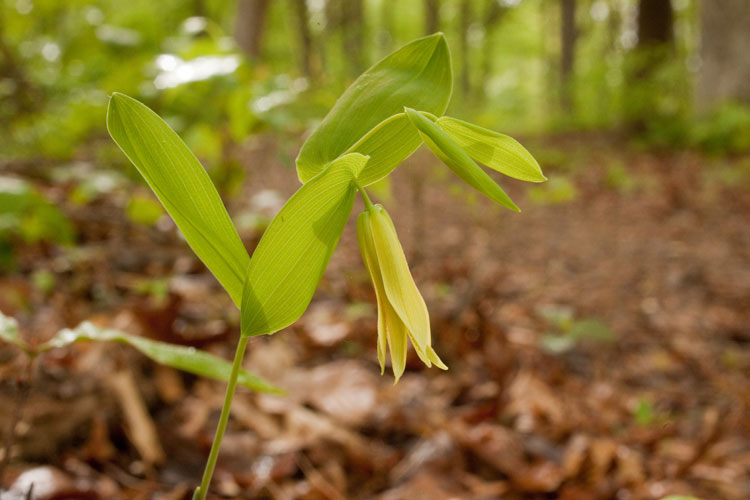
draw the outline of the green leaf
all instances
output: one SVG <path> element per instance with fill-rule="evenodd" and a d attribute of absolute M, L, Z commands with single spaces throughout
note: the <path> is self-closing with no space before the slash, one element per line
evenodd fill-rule
<path fill-rule="evenodd" d="M 156 114 L 143 104 L 123 94 L 116 93 L 110 98 L 107 116 L 107 125 L 110 135 L 143 176 L 182 232 L 192 249 L 211 271 L 230 295 L 235 303 L 240 304 L 245 274 L 249 261 L 249 257 L 225 208 L 219 195 L 206 172 L 198 160 L 174 131 Z"/>
<path fill-rule="evenodd" d="M 532 155 L 516 140 L 506 135 L 460 120 L 450 117 L 444 116 L 437 119 L 436 123 L 455 141 L 462 147 L 471 158 L 499 172 L 516 179 L 533 182 L 541 182 L 546 180 L 539 165 Z"/>
<path fill-rule="evenodd" d="M 411 124 L 407 116 L 402 112 L 383 121 L 368 133 L 347 151 L 348 153 L 355 152 L 365 155 L 370 156 L 370 160 L 359 176 L 358 181 L 364 187 L 384 178 L 394 169 L 414 152 L 422 143 L 421 137 Z"/>
<path fill-rule="evenodd" d="M 411 108 L 406 108 L 406 114 L 419 131 L 427 145 L 438 158 L 442 161 L 465 182 L 496 202 L 512 210 L 520 212 L 519 208 L 509 197 L 482 168 L 478 166 L 458 144 L 429 118 Z"/>
<path fill-rule="evenodd" d="M 6 316 L 0 311 L 0 339 L 6 342 L 14 345 L 27 352 L 29 351 L 29 347 L 20 336 L 18 330 L 18 323 L 13 317 Z"/>
<path fill-rule="evenodd" d="M 360 183 L 364 185 L 377 180 L 387 174 L 414 151 L 419 145 L 417 134 L 409 131 L 403 118 L 388 119 L 403 112 L 404 106 L 410 106 L 440 115 L 445 111 L 452 92 L 452 69 L 449 49 L 443 33 L 438 33 L 411 42 L 386 57 L 363 73 L 342 95 L 318 127 L 302 146 L 296 162 L 299 178 L 304 183 L 322 171 L 327 164 L 347 152 L 358 152 L 372 157 L 361 176 Z M 367 134 L 379 125 L 378 130 L 362 141 Z"/>
<path fill-rule="evenodd" d="M 351 211 L 356 191 L 355 179 L 369 159 L 357 153 L 346 155 L 330 164 L 325 170 L 302 186 L 287 202 L 273 219 L 254 252 L 250 263 L 242 301 L 242 335 L 257 335 L 273 333 L 291 324 L 301 316 L 309 304 L 319 281 L 337 244 Z"/>
<path fill-rule="evenodd" d="M 232 368 L 232 364 L 223 359 L 192 347 L 183 346 L 157 341 L 115 330 L 100 328 L 89 322 L 85 322 L 72 329 L 63 329 L 52 339 L 39 347 L 38 352 L 43 352 L 51 349 L 63 347 L 75 342 L 83 340 L 119 342 L 133 347 L 154 361 L 184 371 L 208 378 L 224 381 L 228 381 Z M 245 370 L 240 370 L 238 381 L 241 385 L 253 390 L 261 392 L 279 393 L 283 391 Z"/>

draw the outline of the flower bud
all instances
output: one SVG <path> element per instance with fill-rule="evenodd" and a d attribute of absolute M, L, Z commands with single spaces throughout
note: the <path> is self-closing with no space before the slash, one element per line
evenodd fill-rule
<path fill-rule="evenodd" d="M 370 207 L 360 214 L 357 221 L 358 240 L 364 263 L 374 284 L 378 307 L 378 356 L 382 374 L 384 370 L 386 346 L 390 346 L 392 368 L 397 382 L 404 371 L 408 337 L 419 357 L 428 367 L 434 364 L 442 369 L 447 369 L 431 346 L 431 336 L 428 309 L 412 277 L 392 221 L 381 205 Z"/>

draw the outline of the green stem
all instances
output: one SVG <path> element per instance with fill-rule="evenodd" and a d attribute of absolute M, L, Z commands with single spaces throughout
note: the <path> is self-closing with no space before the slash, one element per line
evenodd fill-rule
<path fill-rule="evenodd" d="M 371 210 L 375 207 L 374 206 L 366 192 L 364 188 L 358 183 L 355 184 L 355 185 L 362 196 L 367 210 Z"/>
<path fill-rule="evenodd" d="M 193 500 L 205 500 L 219 454 L 220 445 L 228 423 L 231 405 L 235 390 L 239 372 L 249 338 L 249 336 L 242 335 L 237 346 L 231 372 L 219 421 L 208 459 L 200 486 L 196 490 L 193 496 Z"/>

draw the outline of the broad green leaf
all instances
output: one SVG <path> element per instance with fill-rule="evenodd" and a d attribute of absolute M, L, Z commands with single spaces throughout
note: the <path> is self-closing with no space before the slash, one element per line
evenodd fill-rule
<path fill-rule="evenodd" d="M 0 339 L 6 342 L 14 345 L 27 352 L 29 351 L 29 347 L 20 336 L 18 330 L 18 323 L 13 317 L 6 316 L 0 311 Z"/>
<path fill-rule="evenodd" d="M 506 135 L 460 120 L 450 117 L 444 116 L 437 119 L 436 123 L 448 135 L 465 150 L 468 155 L 476 161 L 510 177 L 531 182 L 541 182 L 546 180 L 539 165 L 532 155 L 516 140 Z"/>
<path fill-rule="evenodd" d="M 426 144 L 438 158 L 442 161 L 465 182 L 496 202 L 519 213 L 521 211 L 510 198 L 481 167 L 475 163 L 467 153 L 448 135 L 431 120 L 415 110 L 406 108 L 407 115 L 420 132 Z"/>
<path fill-rule="evenodd" d="M 399 113 L 382 122 L 369 132 L 347 151 L 370 156 L 370 160 L 359 176 L 358 181 L 362 186 L 369 185 L 384 178 L 394 169 L 414 152 L 421 145 L 422 140 L 418 133 L 411 124 L 407 116 L 403 113 Z"/>
<path fill-rule="evenodd" d="M 56 336 L 46 343 L 40 346 L 39 352 L 62 347 L 81 340 L 118 342 L 132 346 L 151 359 L 159 363 L 200 376 L 228 382 L 232 368 L 231 362 L 194 348 L 157 341 L 115 330 L 99 328 L 89 322 L 85 322 L 72 329 L 63 329 Z M 278 393 L 282 392 L 264 380 L 244 370 L 240 370 L 238 381 L 241 385 L 256 391 Z"/>
<path fill-rule="evenodd" d="M 160 117 L 143 104 L 123 94 L 116 93 L 110 98 L 107 116 L 107 125 L 110 135 L 143 176 L 182 232 L 192 249 L 211 271 L 230 295 L 235 303 L 240 304 L 246 270 L 249 262 L 249 257 L 225 208 L 219 195 L 202 165 L 180 138 Z"/>
<path fill-rule="evenodd" d="M 357 153 L 346 155 L 331 163 L 325 170 L 305 184 L 290 198 L 271 222 L 254 252 L 249 265 L 242 302 L 242 335 L 257 335 L 273 333 L 289 325 L 298 319 L 309 305 L 310 301 L 342 233 L 350 214 L 356 192 L 355 179 L 369 159 Z"/>
<path fill-rule="evenodd" d="M 357 148 L 352 148 L 371 130 L 394 115 L 402 113 L 404 106 L 410 106 L 440 115 L 445 111 L 452 91 L 452 70 L 449 49 L 443 33 L 439 33 L 412 41 L 386 57 L 363 73 L 342 95 L 318 127 L 303 145 L 296 161 L 299 178 L 304 183 L 319 173 L 328 164 L 346 152 L 358 152 L 372 157 L 371 163 L 366 166 L 360 183 L 374 182 L 391 170 L 416 149 L 419 145 L 414 132 L 409 132 L 401 118 L 388 121 Z"/>

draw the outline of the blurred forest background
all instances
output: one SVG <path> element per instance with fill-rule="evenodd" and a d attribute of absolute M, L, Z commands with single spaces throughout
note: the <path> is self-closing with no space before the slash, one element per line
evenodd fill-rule
<path fill-rule="evenodd" d="M 374 191 L 393 214 L 411 265 L 431 310 L 436 348 L 452 370 L 437 374 L 410 363 L 400 384 L 376 376 L 374 302 L 351 231 L 346 232 L 310 310 L 298 324 L 271 338 L 253 339 L 246 367 L 289 391 L 286 397 L 240 393 L 217 474 L 216 493 L 230 498 L 537 499 L 657 499 L 672 493 L 731 500 L 750 498 L 750 39 L 750 2 L 744 0 L 209 0 L 0 0 L 0 312 L 17 318 L 26 337 L 37 342 L 86 319 L 161 340 L 197 346 L 229 358 L 238 331 L 238 313 L 178 234 L 173 223 L 105 131 L 107 96 L 116 90 L 143 101 L 168 121 L 201 160 L 219 189 L 247 247 L 252 250 L 271 217 L 298 186 L 293 162 L 302 141 L 359 73 L 391 51 L 416 37 L 442 30 L 453 52 L 455 94 L 447 114 L 518 137 L 538 160 L 550 181 L 529 187 L 503 180 L 523 214 L 505 213 L 457 185 L 432 156 L 420 151 Z M 48 485 L 27 498 L 186 498 L 199 476 L 221 404 L 222 386 L 152 365 L 123 347 L 84 345 L 39 358 L 31 377 L 24 357 L 4 343 L 0 348 L 0 429 L 10 437 L 0 454 L 0 486 L 25 499 L 30 481 Z"/>

